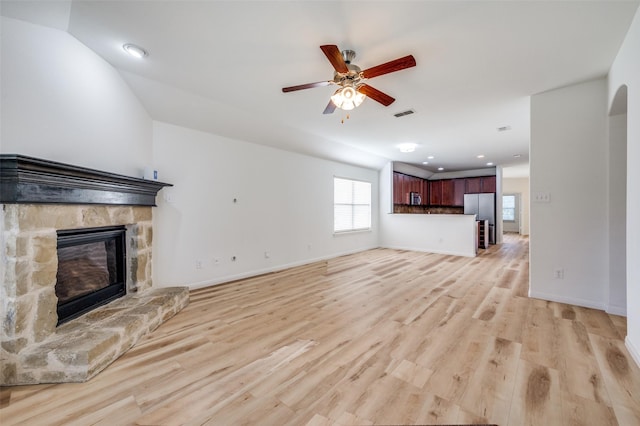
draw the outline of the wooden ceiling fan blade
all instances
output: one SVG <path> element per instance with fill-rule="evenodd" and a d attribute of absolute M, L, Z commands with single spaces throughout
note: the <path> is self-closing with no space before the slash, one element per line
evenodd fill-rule
<path fill-rule="evenodd" d="M 363 84 L 358 87 L 358 92 L 359 92 L 376 101 L 380 103 L 385 106 L 388 106 L 396 100 L 394 98 L 366 84 Z"/>
<path fill-rule="evenodd" d="M 322 45 L 320 47 L 323 52 L 326 56 L 336 71 L 340 73 L 347 73 L 349 70 L 339 49 L 336 45 Z"/>
<path fill-rule="evenodd" d="M 335 110 L 336 109 L 336 105 L 330 100 L 325 109 L 323 112 L 323 114 L 332 114 Z"/>
<path fill-rule="evenodd" d="M 294 86 L 288 87 L 283 88 L 282 91 L 286 93 L 289 92 L 306 89 L 318 87 L 321 87 L 330 85 L 332 83 L 329 81 L 321 81 L 319 82 L 311 83 Z"/>
<path fill-rule="evenodd" d="M 376 66 L 366 69 L 362 73 L 365 78 L 371 78 L 408 68 L 416 66 L 416 62 L 414 57 L 411 55 L 409 55 L 404 57 Z"/>

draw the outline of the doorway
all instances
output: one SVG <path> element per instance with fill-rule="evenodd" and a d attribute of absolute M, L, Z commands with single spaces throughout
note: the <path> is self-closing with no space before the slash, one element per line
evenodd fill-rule
<path fill-rule="evenodd" d="M 521 211 L 520 194 L 504 194 L 502 197 L 502 210 L 503 232 L 512 232 L 520 234 L 521 232 Z"/>

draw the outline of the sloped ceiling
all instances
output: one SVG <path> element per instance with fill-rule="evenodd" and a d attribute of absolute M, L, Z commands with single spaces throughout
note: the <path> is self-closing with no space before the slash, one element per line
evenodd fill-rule
<path fill-rule="evenodd" d="M 449 171 L 486 167 L 487 162 L 526 171 L 529 139 L 529 99 L 530 95 L 606 75 L 638 6 L 638 2 L 594 1 L 543 2 L 511 1 L 388 1 L 182 1 L 3 2 L 3 14 L 62 28 L 68 15 L 68 31 L 118 69 L 155 119 L 244 140 L 379 169 L 388 160 L 407 162 L 435 172 L 439 166 Z M 357 52 L 354 62 L 363 69 L 412 53 L 418 66 L 372 79 L 367 83 L 397 99 L 387 108 L 370 99 L 348 115 L 341 109 L 330 115 L 322 114 L 335 85 L 282 94 L 281 87 L 333 79 L 332 67 L 318 46 L 331 43 Z M 121 48 L 128 42 L 143 46 L 150 54 L 143 60 L 132 59 Z M 414 153 L 400 153 L 396 145 L 408 142 L 418 144 Z M 399 119 L 392 114 L 412 108 L 416 113 Z M 511 130 L 498 132 L 505 125 Z"/>

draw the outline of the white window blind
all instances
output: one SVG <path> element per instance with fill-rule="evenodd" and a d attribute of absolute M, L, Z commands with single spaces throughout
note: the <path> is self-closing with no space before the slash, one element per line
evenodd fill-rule
<path fill-rule="evenodd" d="M 503 221 L 515 221 L 515 195 L 503 195 Z"/>
<path fill-rule="evenodd" d="M 371 229 L 371 184 L 367 182 L 358 181 L 334 177 L 334 233 L 342 232 Z"/>

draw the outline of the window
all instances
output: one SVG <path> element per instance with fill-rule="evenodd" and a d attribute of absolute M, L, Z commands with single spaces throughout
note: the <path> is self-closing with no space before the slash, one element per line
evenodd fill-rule
<path fill-rule="evenodd" d="M 515 195 L 504 195 L 503 200 L 502 217 L 503 221 L 511 221 L 511 222 L 515 221 L 515 208 L 516 204 Z"/>
<path fill-rule="evenodd" d="M 334 177 L 334 233 L 343 232 L 365 230 L 371 229 L 371 184 L 367 182 L 358 181 Z"/>

